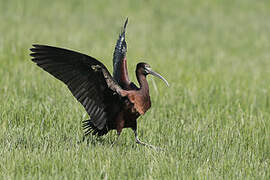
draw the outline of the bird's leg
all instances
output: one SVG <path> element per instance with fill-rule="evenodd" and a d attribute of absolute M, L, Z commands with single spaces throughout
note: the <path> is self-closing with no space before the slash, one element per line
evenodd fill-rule
<path fill-rule="evenodd" d="M 145 143 L 139 140 L 138 136 L 137 131 L 136 129 L 133 129 L 135 136 L 136 143 L 139 144 L 152 148 L 156 150 L 157 150 L 161 149 L 150 144 Z"/>
<path fill-rule="evenodd" d="M 120 112 L 117 117 L 116 120 L 116 124 L 117 138 L 113 143 L 112 146 L 117 142 L 124 126 L 124 122 L 125 124 L 123 117 L 123 112 Z"/>

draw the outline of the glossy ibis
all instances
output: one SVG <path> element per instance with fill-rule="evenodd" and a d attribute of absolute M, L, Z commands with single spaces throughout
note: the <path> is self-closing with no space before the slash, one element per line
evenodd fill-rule
<path fill-rule="evenodd" d="M 94 58 L 80 53 L 65 49 L 51 46 L 34 44 L 31 50 L 32 61 L 36 63 L 40 67 L 58 79 L 65 83 L 74 96 L 83 106 L 91 118 L 83 122 L 83 127 L 85 131 L 85 136 L 90 134 L 100 136 L 107 134 L 111 130 L 116 129 L 118 137 L 119 137 L 123 128 L 132 128 L 135 134 L 136 142 L 139 144 L 146 145 L 154 147 L 139 140 L 137 133 L 137 118 L 145 113 L 151 106 L 149 91 L 149 87 L 146 78 L 149 73 L 163 80 L 168 86 L 168 82 L 160 75 L 152 70 L 150 66 L 146 63 L 138 63 L 136 69 L 136 76 L 140 87 L 138 87 L 129 80 L 127 66 L 126 57 L 127 47 L 125 39 L 125 35 L 128 19 L 127 19 L 117 41 L 113 57 L 113 77 L 102 63 Z"/>

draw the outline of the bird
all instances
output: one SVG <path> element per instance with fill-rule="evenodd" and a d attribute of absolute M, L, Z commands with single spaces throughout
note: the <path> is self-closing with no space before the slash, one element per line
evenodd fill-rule
<path fill-rule="evenodd" d="M 112 130 L 117 130 L 117 140 L 124 128 L 131 128 L 135 134 L 135 143 L 155 148 L 155 146 L 145 143 L 139 139 L 137 131 L 137 118 L 140 116 L 145 114 L 151 107 L 151 103 L 148 83 L 146 77 L 150 75 L 156 76 L 165 82 L 169 87 L 169 85 L 166 79 L 152 69 L 149 64 L 142 62 L 138 63 L 135 71 L 139 87 L 130 81 L 128 74 L 126 52 L 127 54 L 127 44 L 125 40 L 125 36 L 128 19 L 127 18 L 117 40 L 113 55 L 113 77 L 103 63 L 92 57 L 81 53 L 66 49 L 47 45 L 35 44 L 32 45 L 30 56 L 32 61 L 38 66 L 65 84 L 71 92 L 74 97 L 79 101 L 89 115 L 90 119 L 82 121 L 82 125 L 84 130 L 84 137 L 85 137 L 91 134 L 94 136 L 101 136 L 105 135 Z"/>

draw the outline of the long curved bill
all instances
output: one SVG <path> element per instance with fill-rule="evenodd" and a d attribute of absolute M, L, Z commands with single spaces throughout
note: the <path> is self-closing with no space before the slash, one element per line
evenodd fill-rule
<path fill-rule="evenodd" d="M 147 70 L 148 70 L 151 75 L 152 73 L 152 75 L 157 77 L 165 82 L 168 87 L 169 85 L 169 84 L 166 79 L 159 74 L 155 72 L 150 68 L 147 68 Z"/>

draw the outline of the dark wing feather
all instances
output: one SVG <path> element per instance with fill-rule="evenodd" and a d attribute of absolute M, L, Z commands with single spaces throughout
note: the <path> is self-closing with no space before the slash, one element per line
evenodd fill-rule
<path fill-rule="evenodd" d="M 92 119 L 84 122 L 84 126 L 86 128 L 86 134 L 92 133 L 95 134 L 102 135 L 107 133 L 110 127 L 105 126 L 111 122 L 119 111 L 122 102 L 119 94 L 116 93 L 116 88 L 121 88 L 114 81 L 107 69 L 101 62 L 89 56 L 77 52 L 55 47 L 43 45 L 32 45 L 34 46 L 31 50 L 32 61 L 58 79 L 64 82 L 75 97 L 83 106 Z M 108 87 L 108 82 L 112 83 Z M 106 75 L 106 78 L 103 76 Z"/>
<path fill-rule="evenodd" d="M 116 44 L 113 56 L 113 77 L 120 86 L 125 89 L 129 89 L 127 87 L 130 83 L 130 79 L 129 81 L 127 66 L 126 61 L 127 43 L 126 45 L 125 37 L 126 27 L 128 22 L 128 18 L 127 18 L 124 25 L 122 32 L 120 34 Z"/>

